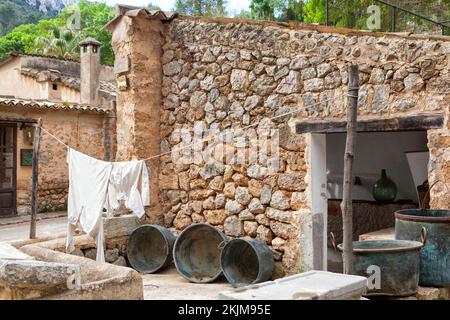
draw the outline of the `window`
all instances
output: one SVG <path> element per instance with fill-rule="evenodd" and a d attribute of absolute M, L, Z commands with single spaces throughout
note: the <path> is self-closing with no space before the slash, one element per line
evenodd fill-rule
<path fill-rule="evenodd" d="M 95 46 L 93 46 L 93 53 L 97 53 L 98 48 Z"/>
<path fill-rule="evenodd" d="M 58 90 L 58 85 L 55 83 L 52 84 L 52 89 L 56 91 Z"/>

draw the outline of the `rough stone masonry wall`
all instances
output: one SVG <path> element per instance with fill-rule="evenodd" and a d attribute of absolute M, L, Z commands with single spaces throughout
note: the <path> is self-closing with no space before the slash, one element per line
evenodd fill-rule
<path fill-rule="evenodd" d="M 167 24 L 162 60 L 163 70 L 161 125 L 161 152 L 172 150 L 181 140 L 176 129 L 193 129 L 202 125 L 208 128 L 241 128 L 260 121 L 280 130 L 280 171 L 274 174 L 264 175 L 259 165 L 239 166 L 228 164 L 211 168 L 201 164 L 175 164 L 169 156 L 161 158 L 160 175 L 161 200 L 165 214 L 165 225 L 181 230 L 193 223 L 206 222 L 216 226 L 232 237 L 255 237 L 264 241 L 272 247 L 279 268 L 291 273 L 303 267 L 311 249 L 304 244 L 312 241 L 311 236 L 311 198 L 309 192 L 309 163 L 308 135 L 293 135 L 286 131 L 286 123 L 301 119 L 345 118 L 347 70 L 348 63 L 357 63 L 360 67 L 361 86 L 359 102 L 359 118 L 382 118 L 426 112 L 448 113 L 450 85 L 449 63 L 450 41 L 357 33 L 352 34 L 320 32 L 312 28 L 298 29 L 269 24 L 182 18 Z M 429 130 L 430 148 L 432 152 L 430 169 L 437 176 L 450 165 L 449 137 L 447 127 L 442 130 Z M 297 117 L 286 117 L 271 121 L 266 119 L 298 109 Z"/>

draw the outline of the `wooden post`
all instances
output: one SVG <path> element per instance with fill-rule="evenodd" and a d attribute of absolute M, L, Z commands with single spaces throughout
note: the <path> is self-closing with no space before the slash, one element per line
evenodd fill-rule
<path fill-rule="evenodd" d="M 352 212 L 352 187 L 353 181 L 352 177 L 353 173 L 353 161 L 355 152 L 357 128 L 357 115 L 358 105 L 359 83 L 359 69 L 357 65 L 350 65 L 349 70 L 347 114 L 347 129 L 346 146 L 344 158 L 343 198 L 342 200 L 341 207 L 343 223 L 343 268 L 344 274 L 352 274 L 353 254 L 353 235 Z"/>
<path fill-rule="evenodd" d="M 31 212 L 30 235 L 30 239 L 36 239 L 36 222 L 38 206 L 38 164 L 40 145 L 41 128 L 42 124 L 42 120 L 43 119 L 39 118 L 35 128 L 35 132 L 33 144 L 32 172 L 32 189 Z"/>

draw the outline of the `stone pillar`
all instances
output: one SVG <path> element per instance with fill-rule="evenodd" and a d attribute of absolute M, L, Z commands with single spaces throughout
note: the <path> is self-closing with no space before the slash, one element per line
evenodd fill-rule
<path fill-rule="evenodd" d="M 87 38 L 79 43 L 80 49 L 80 79 L 81 77 L 80 89 L 81 103 L 95 106 L 98 105 L 98 96 L 97 92 L 99 85 L 99 77 L 101 64 L 100 61 L 100 49 L 101 43 L 92 38 Z"/>
<path fill-rule="evenodd" d="M 161 60 L 163 40 L 163 26 L 160 20 L 123 16 L 109 29 L 113 32 L 112 43 L 116 58 L 115 69 L 119 89 L 117 94 L 116 105 L 117 150 L 116 161 L 122 161 L 136 159 L 144 159 L 160 153 L 160 112 L 162 97 L 161 91 L 162 77 L 162 64 Z M 163 219 L 161 207 L 158 200 L 159 190 L 158 176 L 159 172 L 159 159 L 147 161 L 151 179 L 151 206 L 147 213 L 149 223 L 162 223 Z"/>

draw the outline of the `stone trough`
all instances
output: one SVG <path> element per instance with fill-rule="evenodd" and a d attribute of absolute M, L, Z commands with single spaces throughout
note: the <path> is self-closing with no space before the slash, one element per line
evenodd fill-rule
<path fill-rule="evenodd" d="M 74 237 L 76 251 L 79 255 L 65 254 L 66 237 L 64 233 L 51 237 L 40 239 L 16 241 L 10 244 L 17 249 L 16 256 L 22 255 L 21 260 L 5 259 L 0 259 L 0 299 L 41 299 L 64 300 L 109 300 L 113 299 L 128 300 L 143 300 L 143 287 L 141 275 L 132 269 L 124 266 L 97 262 L 81 254 L 96 247 L 94 241 L 91 237 L 84 235 Z M 121 246 L 125 244 L 128 237 L 139 223 L 136 218 L 129 216 L 124 216 L 117 218 L 105 218 L 105 242 L 106 248 Z"/>

